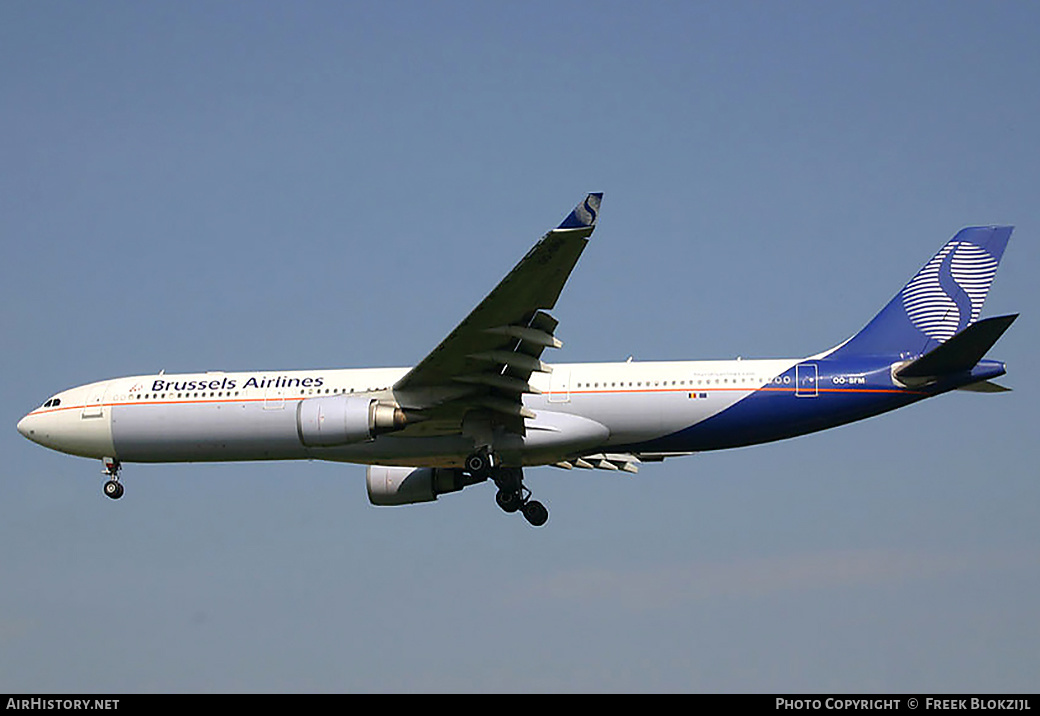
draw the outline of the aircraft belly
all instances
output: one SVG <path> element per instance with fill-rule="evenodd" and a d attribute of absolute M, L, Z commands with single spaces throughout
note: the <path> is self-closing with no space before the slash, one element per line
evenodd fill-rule
<path fill-rule="evenodd" d="M 558 461 L 573 452 L 604 445 L 609 437 L 609 431 L 604 425 L 584 417 L 562 412 L 541 410 L 535 418 L 527 421 L 525 436 L 502 432 L 495 435 L 495 451 L 504 464 L 516 466 L 545 464 Z M 320 448 L 309 451 L 309 456 L 315 459 L 398 466 L 433 467 L 463 467 L 466 458 L 474 449 L 473 439 L 462 435 L 451 435 L 431 437 L 406 437 L 384 434 L 374 440 L 337 447 Z"/>
<path fill-rule="evenodd" d="M 525 422 L 525 436 L 509 435 L 496 444 L 496 449 L 506 461 L 526 465 L 542 464 L 556 462 L 571 454 L 605 445 L 610 437 L 610 430 L 602 423 L 584 416 L 548 410 L 540 410 L 535 413 L 535 417 Z"/>
<path fill-rule="evenodd" d="M 312 459 L 363 464 L 377 464 L 391 466 L 430 467 L 461 467 L 466 457 L 473 449 L 473 440 L 460 435 L 453 435 L 426 437 L 404 437 L 392 435 L 382 435 L 373 440 L 340 446 L 309 449 L 307 456 Z"/>
<path fill-rule="evenodd" d="M 587 418 L 607 427 L 609 435 L 602 445 L 626 444 L 656 439 L 671 434 L 702 421 L 725 410 L 747 395 L 748 391 L 715 391 L 710 394 L 689 390 L 654 392 L 574 395 L 565 409 L 553 404 L 552 409 L 561 410 Z"/>
<path fill-rule="evenodd" d="M 134 462 L 252 460 L 307 458 L 307 452 L 300 442 L 296 426 L 295 411 L 288 406 L 277 409 L 265 409 L 263 402 L 214 402 L 210 403 L 117 405 L 112 408 L 112 437 L 117 456 L 120 460 Z"/>

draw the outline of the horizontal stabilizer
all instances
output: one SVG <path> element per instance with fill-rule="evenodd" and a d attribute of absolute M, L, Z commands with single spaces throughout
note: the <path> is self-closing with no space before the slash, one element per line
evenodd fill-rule
<path fill-rule="evenodd" d="M 971 370 L 1017 318 L 1018 314 L 988 318 L 975 322 L 929 352 L 896 371 L 897 378 L 921 378 L 947 375 Z"/>
<path fill-rule="evenodd" d="M 991 393 L 1011 392 L 1012 389 L 987 380 L 969 384 L 958 388 L 958 390 L 962 390 L 974 392 Z"/>

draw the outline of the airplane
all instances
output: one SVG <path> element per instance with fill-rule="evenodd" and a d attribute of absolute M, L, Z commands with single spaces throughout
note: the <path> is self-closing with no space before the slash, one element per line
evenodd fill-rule
<path fill-rule="evenodd" d="M 506 513 L 520 512 L 532 526 L 545 525 L 549 511 L 524 484 L 523 469 L 538 466 L 636 472 L 640 465 L 700 452 L 771 442 L 850 423 L 954 390 L 1001 392 L 1010 390 L 992 381 L 1007 372 L 1004 363 L 983 358 L 1019 314 L 980 319 L 980 312 L 1013 229 L 1009 226 L 968 227 L 958 232 L 861 331 L 829 350 L 794 359 L 550 364 L 542 361 L 545 350 L 562 348 L 551 311 L 596 226 L 603 194 L 593 192 L 538 242 L 448 336 L 414 367 L 136 375 L 95 382 L 56 393 L 20 420 L 16 428 L 25 437 L 50 449 L 103 461 L 104 494 L 116 500 L 124 494 L 120 474 L 123 463 L 284 460 L 310 459 L 365 464 L 368 498 L 373 505 L 403 505 L 435 501 L 439 496 L 490 480 L 497 487 L 496 502 Z"/>

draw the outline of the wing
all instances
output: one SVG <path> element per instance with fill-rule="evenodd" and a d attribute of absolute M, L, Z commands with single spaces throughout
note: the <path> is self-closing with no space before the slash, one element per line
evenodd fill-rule
<path fill-rule="evenodd" d="M 563 344 L 553 335 L 558 322 L 545 311 L 553 308 L 567 280 L 594 229 L 603 194 L 589 194 L 558 227 L 545 235 L 491 292 L 428 356 L 392 386 L 396 401 L 417 421 L 402 434 L 409 435 L 454 434 L 463 430 L 463 421 L 477 419 L 486 425 L 503 427 L 509 432 L 524 435 L 524 418 L 533 416 L 522 404 L 522 394 L 539 392 L 529 384 L 531 373 L 551 371 L 539 358 L 545 348 L 559 348 Z"/>

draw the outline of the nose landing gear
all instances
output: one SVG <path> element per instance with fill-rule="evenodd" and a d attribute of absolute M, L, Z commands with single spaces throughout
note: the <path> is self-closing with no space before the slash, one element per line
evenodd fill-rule
<path fill-rule="evenodd" d="M 104 494 L 112 499 L 119 499 L 123 494 L 124 490 L 123 486 L 118 480 L 118 476 L 121 469 L 121 464 L 116 458 L 103 457 L 104 469 L 101 473 L 111 478 L 104 483 L 103 490 Z"/>

